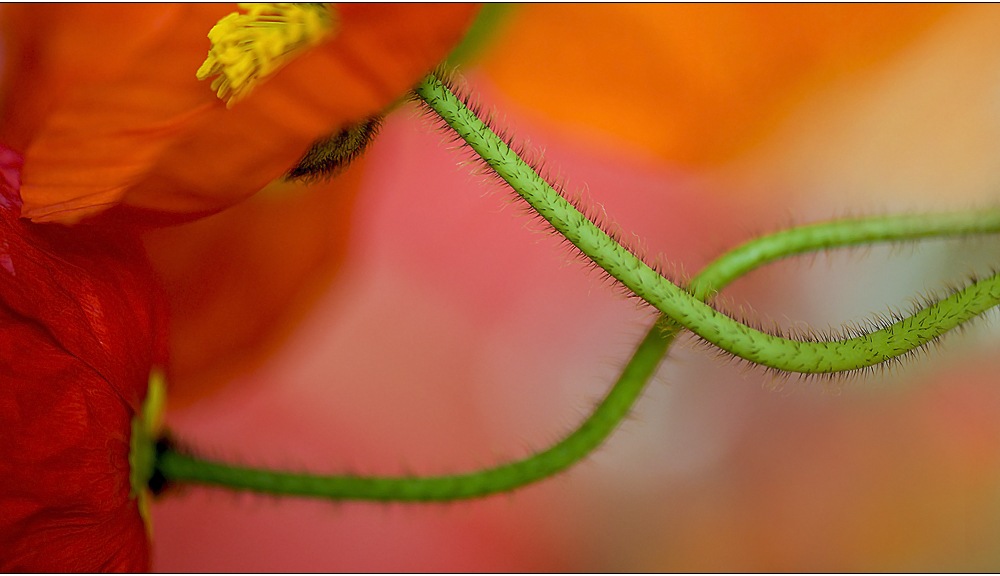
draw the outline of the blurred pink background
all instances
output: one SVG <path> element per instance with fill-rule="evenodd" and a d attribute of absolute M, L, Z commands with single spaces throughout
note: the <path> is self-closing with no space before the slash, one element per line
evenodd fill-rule
<path fill-rule="evenodd" d="M 443 505 L 339 503 L 235 494 L 190 487 L 158 501 L 153 508 L 156 571 L 202 571 L 939 571 L 996 570 L 1000 562 L 1000 337 L 990 321 L 979 324 L 893 371 L 846 382 L 795 379 L 776 384 L 687 341 L 674 347 L 631 417 L 597 453 L 563 475 L 509 495 Z M 500 463 L 551 444 L 575 426 L 612 383 L 654 315 L 620 294 L 523 215 L 506 190 L 476 175 L 410 105 L 392 114 L 370 154 L 355 209 L 349 260 L 318 305 L 273 359 L 208 399 L 168 414 L 169 428 L 204 454 L 250 465 L 331 473 L 384 474 L 458 472 Z M 544 149 L 546 163 L 602 207 L 628 233 L 690 274 L 743 239 L 788 225 L 849 214 L 959 208 L 994 204 L 1000 177 L 1000 9 L 964 6 L 935 16 L 892 51 L 797 91 L 747 145 L 695 161 L 679 160 L 630 131 L 627 111 L 617 132 L 581 116 L 563 119 L 529 97 L 569 81 L 536 72 L 561 69 L 557 58 L 517 62 L 514 43 L 560 8 L 524 7 L 507 14 L 491 44 L 464 69 L 469 83 L 517 135 Z M 925 243 L 914 249 L 885 247 L 796 259 L 754 273 L 727 290 L 736 305 L 751 305 L 761 316 L 823 328 L 908 304 L 906 299 L 997 263 L 1000 253 L 993 239 Z M 609 38 L 576 35 L 613 53 L 616 33 L 654 52 L 656 27 L 608 31 Z M 573 96 L 596 106 L 619 93 L 612 82 Z"/>

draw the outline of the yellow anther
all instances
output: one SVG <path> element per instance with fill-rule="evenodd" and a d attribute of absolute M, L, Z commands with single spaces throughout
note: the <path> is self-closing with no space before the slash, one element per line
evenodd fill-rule
<path fill-rule="evenodd" d="M 259 3 L 240 4 L 239 7 L 249 13 L 233 12 L 221 19 L 207 34 L 212 44 L 208 56 L 197 72 L 197 79 L 202 80 L 217 75 L 210 87 L 230 106 L 248 95 L 257 84 L 289 62 L 301 52 L 320 43 L 335 32 L 337 21 L 332 8 L 325 4 Z"/>

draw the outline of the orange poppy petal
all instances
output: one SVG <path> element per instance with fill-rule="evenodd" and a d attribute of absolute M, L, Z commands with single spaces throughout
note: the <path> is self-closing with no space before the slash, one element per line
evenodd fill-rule
<path fill-rule="evenodd" d="M 476 7 L 462 4 L 438 5 L 345 4 L 337 7 L 343 31 L 331 41 L 291 62 L 247 97 L 228 110 L 221 101 L 216 101 L 206 120 L 206 127 L 176 142 L 144 180 L 128 192 L 125 202 L 138 207 L 173 212 L 189 212 L 225 206 L 258 190 L 290 168 L 316 140 L 356 120 L 385 110 L 445 56 L 470 23 Z M 205 166 L 204 158 L 212 158 L 211 166 Z"/>
<path fill-rule="evenodd" d="M 251 195 L 289 169 L 318 138 L 386 108 L 447 54 L 470 22 L 477 7 L 465 4 L 431 5 L 338 5 L 341 32 L 332 40 L 294 60 L 229 110 L 207 84 L 194 76 L 209 50 L 208 31 L 222 16 L 233 10 L 232 5 L 185 4 L 160 8 L 158 12 L 131 4 L 123 8 L 89 5 L 65 11 L 52 6 L 39 15 L 29 7 L 4 13 L 7 28 L 23 28 L 8 41 L 9 51 L 46 64 L 37 81 L 12 84 L 27 75 L 17 64 L 5 92 L 20 95 L 4 99 L 3 118 L 16 117 L 24 105 L 30 117 L 0 134 L 1 139 L 24 152 L 23 214 L 37 221 L 73 222 L 120 202 L 141 208 L 174 213 L 202 213 L 221 209 Z M 66 72 L 65 58 L 86 71 L 86 62 L 104 57 L 115 52 L 94 77 Z M 83 56 L 63 58 L 69 45 L 78 45 Z M 44 104 L 27 105 L 37 96 Z"/>
<path fill-rule="evenodd" d="M 49 82 L 30 86 L 8 85 L 6 89 L 22 96 L 5 102 L 4 117 L 18 117 L 22 103 L 38 93 L 48 94 L 53 103 L 33 113 L 39 115 L 8 138 L 22 144 L 25 157 L 22 193 L 25 205 L 22 213 L 37 221 L 72 221 L 115 204 L 176 138 L 197 124 L 197 120 L 213 103 L 213 95 L 204 95 L 183 62 L 196 59 L 208 49 L 204 31 L 231 8 L 224 5 L 171 5 L 154 10 L 141 5 L 108 6 L 97 4 L 65 10 L 57 6 L 38 8 L 42 15 L 30 14 L 48 27 L 38 32 L 33 52 L 46 55 L 42 67 Z M 100 75 L 82 75 L 89 62 L 104 63 Z M 83 54 L 68 56 L 74 46 Z M 114 66 L 105 61 L 112 54 Z M 19 11 L 32 13 L 31 6 Z M 71 64 L 79 69 L 74 72 L 68 69 Z"/>
<path fill-rule="evenodd" d="M 0 102 L 0 140 L 11 147 L 23 151 L 51 113 L 67 99 L 67 92 L 75 84 L 105 80 L 121 75 L 141 53 L 158 42 L 161 36 L 170 32 L 170 26 L 178 17 L 179 6 L 167 4 L 4 4 L 0 10 L 0 24 L 6 51 Z"/>

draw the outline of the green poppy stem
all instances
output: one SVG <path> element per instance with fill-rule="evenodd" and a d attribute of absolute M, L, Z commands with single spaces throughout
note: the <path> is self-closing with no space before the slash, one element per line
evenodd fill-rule
<path fill-rule="evenodd" d="M 629 412 L 682 327 L 667 316 L 662 316 L 645 336 L 607 396 L 584 423 L 563 440 L 550 448 L 518 461 L 468 474 L 426 477 L 384 477 L 318 476 L 252 469 L 205 461 L 169 448 L 158 454 L 157 469 L 167 481 L 188 482 L 281 495 L 293 495 L 340 500 L 411 501 L 447 501 L 479 497 L 523 487 L 557 473 L 585 458 L 607 439 Z M 698 298 L 706 299 L 739 277 L 767 263 L 795 254 L 861 244 L 1000 232 L 1000 210 L 946 214 L 910 215 L 852 219 L 802 226 L 752 240 L 725 254 L 704 269 L 691 283 Z"/>
<path fill-rule="evenodd" d="M 996 304 L 1000 298 L 1000 283 L 994 275 L 882 330 L 843 341 L 809 343 L 785 340 L 755 331 L 716 312 L 702 302 L 740 276 L 768 262 L 806 252 L 862 244 L 1000 232 L 1000 210 L 848 219 L 798 227 L 752 240 L 720 257 L 692 280 L 688 292 L 667 281 L 597 227 L 520 159 L 504 139 L 496 135 L 437 78 L 429 75 L 417 89 L 417 94 L 554 228 L 610 274 L 665 313 L 647 333 L 607 396 L 581 425 L 558 444 L 521 460 L 466 474 L 423 477 L 318 476 L 252 469 L 201 460 L 165 445 L 157 452 L 156 473 L 168 481 L 198 483 L 279 495 L 386 501 L 440 501 L 479 497 L 519 488 L 560 472 L 589 455 L 614 431 L 631 409 L 681 328 L 691 329 L 710 342 L 751 361 L 786 370 L 817 372 L 857 369 L 912 350 Z M 842 356 L 840 363 L 826 359 L 824 350 Z M 804 371 L 800 356 L 811 357 Z"/>
<path fill-rule="evenodd" d="M 479 497 L 522 487 L 562 471 L 587 456 L 603 442 L 624 418 L 654 372 L 675 334 L 653 329 L 646 336 L 625 368 L 617 383 L 594 412 L 565 439 L 548 449 L 521 460 L 482 471 L 456 475 L 425 477 L 380 477 L 318 476 L 251 469 L 206 461 L 169 449 L 159 455 L 157 467 L 167 481 L 190 482 L 250 490 L 276 495 L 290 495 L 326 498 L 384 501 L 447 501 Z"/>
<path fill-rule="evenodd" d="M 638 296 L 684 327 L 717 347 L 752 363 L 782 371 L 816 374 L 860 370 L 912 352 L 1000 303 L 1000 274 L 989 277 L 884 328 L 850 338 L 821 341 L 800 341 L 758 331 L 716 310 L 662 276 L 583 214 L 575 205 L 556 190 L 512 149 L 513 142 L 495 133 L 443 80 L 430 74 L 415 89 L 417 96 L 435 113 L 503 180 L 540 216 L 587 257 Z M 870 222 L 873 237 L 886 237 L 909 233 L 899 228 L 892 217 Z M 954 216 L 944 216 L 943 226 Z M 996 213 L 989 213 L 993 219 L 1000 218 Z"/>

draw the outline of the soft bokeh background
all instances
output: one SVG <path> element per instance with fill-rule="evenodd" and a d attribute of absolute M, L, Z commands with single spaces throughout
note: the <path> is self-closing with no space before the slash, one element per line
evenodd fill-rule
<path fill-rule="evenodd" d="M 775 383 L 688 342 L 673 349 L 631 417 L 599 452 L 564 475 L 509 495 L 449 505 L 385 505 L 270 498 L 188 487 L 154 505 L 155 569 L 163 571 L 992 571 L 1000 567 L 1000 333 L 983 322 L 895 370 L 851 381 L 795 380 Z M 861 7 L 532 5 L 499 12 L 493 36 L 464 66 L 469 84 L 519 136 L 544 149 L 546 162 L 649 248 L 691 274 L 727 248 L 760 232 L 841 215 L 993 205 L 1000 184 L 1000 9 L 992 6 Z M 570 431 L 608 387 L 653 317 L 576 261 L 510 203 L 508 192 L 476 176 L 411 107 L 392 114 L 360 173 L 345 262 L 278 351 L 207 398 L 175 408 L 167 416 L 174 433 L 208 455 L 261 466 L 366 474 L 458 472 L 526 455 Z M 909 298 L 1000 262 L 995 238 L 847 252 L 792 260 L 754 273 L 728 290 L 734 305 L 750 306 L 763 317 L 822 328 L 908 304 Z"/>

